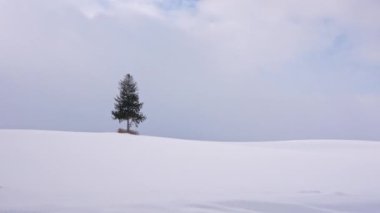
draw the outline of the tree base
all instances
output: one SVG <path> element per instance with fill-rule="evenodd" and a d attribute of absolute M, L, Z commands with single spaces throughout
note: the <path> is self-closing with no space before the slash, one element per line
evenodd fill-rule
<path fill-rule="evenodd" d="M 120 133 L 126 133 L 134 135 L 139 135 L 138 131 L 132 130 L 128 130 L 120 128 L 119 128 L 117 132 Z"/>

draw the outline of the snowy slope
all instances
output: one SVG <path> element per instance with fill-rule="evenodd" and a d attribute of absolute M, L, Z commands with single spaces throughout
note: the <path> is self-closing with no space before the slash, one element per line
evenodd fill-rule
<path fill-rule="evenodd" d="M 148 212 L 158 213 L 163 212 L 183 213 L 198 212 L 261 212 L 278 213 L 367 212 L 380 212 L 380 142 L 319 140 L 307 141 L 261 142 L 203 142 L 109 133 L 81 133 L 17 130 L 0 130 L 0 212 L 129 212 L 133 213 Z"/>

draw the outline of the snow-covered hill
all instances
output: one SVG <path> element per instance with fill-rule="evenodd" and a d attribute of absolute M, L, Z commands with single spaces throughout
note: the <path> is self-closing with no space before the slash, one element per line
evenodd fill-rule
<path fill-rule="evenodd" d="M 150 212 L 154 213 L 223 212 L 315 213 L 330 212 L 380 212 L 380 142 L 323 140 L 274 142 L 203 142 L 110 133 L 80 133 L 20 130 L 0 130 L 0 212 L 14 213 L 25 212 L 124 212 L 131 213 Z"/>

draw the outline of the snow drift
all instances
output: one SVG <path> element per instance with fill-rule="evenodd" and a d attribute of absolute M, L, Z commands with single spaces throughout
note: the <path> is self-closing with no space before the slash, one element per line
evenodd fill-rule
<path fill-rule="evenodd" d="M 133 213 L 148 212 L 228 212 L 311 213 L 334 212 L 380 212 L 380 142 L 323 140 L 268 142 L 204 142 L 110 133 L 80 133 L 24 130 L 0 130 L 0 212 L 129 212 Z"/>

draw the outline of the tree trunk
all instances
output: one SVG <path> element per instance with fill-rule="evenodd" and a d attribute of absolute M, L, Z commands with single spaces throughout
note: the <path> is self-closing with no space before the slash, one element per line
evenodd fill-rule
<path fill-rule="evenodd" d="M 131 131 L 130 130 L 130 121 L 131 120 L 127 119 L 127 132 Z"/>

